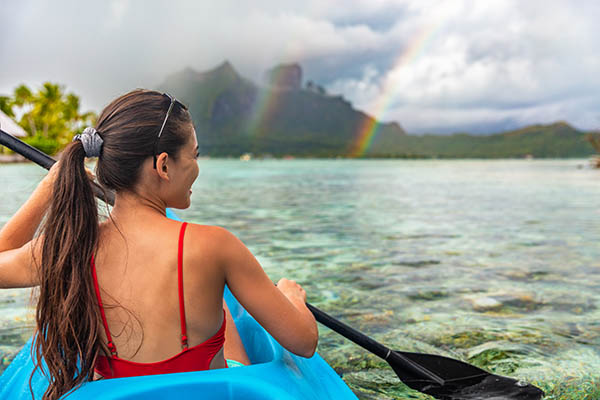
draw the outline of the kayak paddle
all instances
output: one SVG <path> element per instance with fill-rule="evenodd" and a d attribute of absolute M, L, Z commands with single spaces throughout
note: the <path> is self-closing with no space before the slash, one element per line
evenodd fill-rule
<path fill-rule="evenodd" d="M 308 308 L 319 322 L 358 345 L 388 362 L 400 380 L 412 389 L 428 394 L 438 399 L 445 400 L 503 399 L 508 400 L 540 400 L 544 394 L 542 390 L 528 383 L 490 373 L 467 363 L 439 355 L 405 352 L 391 349 L 325 313 L 317 308 L 307 303 Z"/>
<path fill-rule="evenodd" d="M 52 167 L 56 160 L 41 151 L 0 129 L 0 145 L 3 145 L 48 170 Z M 114 195 L 112 192 L 103 190 L 100 185 L 99 185 L 92 181 L 92 187 L 95 194 L 98 198 L 112 205 L 114 202 Z"/>
<path fill-rule="evenodd" d="M 386 361 L 391 367 L 401 381 L 411 388 L 441 400 L 472 400 L 487 399 L 524 400 L 540 400 L 544 394 L 542 390 L 530 384 L 510 378 L 492 374 L 467 363 L 438 355 L 415 353 L 392 350 L 380 343 L 307 303 L 306 305 L 313 314 L 317 321 Z M 5 146 L 43 167 L 49 169 L 56 161 L 47 155 L 7 133 L 0 129 L 0 144 Z M 105 201 L 105 192 L 99 185 L 95 184 L 95 195 L 112 206 L 114 202 L 114 196 L 112 192 L 107 191 Z"/>

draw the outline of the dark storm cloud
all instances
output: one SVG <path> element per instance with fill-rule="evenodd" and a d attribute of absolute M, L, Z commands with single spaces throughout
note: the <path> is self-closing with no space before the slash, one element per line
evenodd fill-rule
<path fill-rule="evenodd" d="M 23 2 L 0 0 L 3 18 L 0 28 L 0 50 L 3 56 L 3 67 L 0 73 L 0 93 L 10 93 L 20 82 L 35 86 L 47 80 L 61 83 L 82 97 L 84 108 L 98 110 L 115 96 L 135 87 L 157 87 L 167 75 L 187 67 L 200 71 L 213 67 L 227 58 L 243 75 L 260 82 L 265 70 L 279 62 L 301 62 L 306 77 L 326 86 L 329 92 L 343 95 L 360 108 L 386 120 L 397 120 L 410 132 L 496 131 L 501 128 L 565 120 L 585 129 L 600 127 L 600 82 L 597 72 L 600 68 L 599 24 L 600 2 L 490 0 L 483 2 L 462 0 L 442 1 L 423 0 L 315 1 L 196 2 L 128 1 L 87 2 L 63 0 Z"/>

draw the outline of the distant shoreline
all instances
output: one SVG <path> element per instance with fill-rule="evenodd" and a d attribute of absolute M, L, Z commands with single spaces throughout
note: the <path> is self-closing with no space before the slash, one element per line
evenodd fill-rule
<path fill-rule="evenodd" d="M 535 158 L 521 157 L 424 157 L 418 156 L 414 157 L 406 156 L 387 156 L 347 157 L 340 156 L 332 157 L 308 156 L 282 157 L 263 157 L 257 156 L 250 159 L 240 159 L 240 157 L 231 156 L 227 157 L 200 157 L 201 161 L 210 160 L 238 160 L 243 162 L 254 161 L 270 161 L 275 160 L 279 161 L 302 160 L 330 160 L 334 161 L 339 160 L 409 160 L 413 161 L 416 160 L 432 161 L 441 160 L 455 161 L 466 160 L 485 160 L 492 161 L 509 160 L 513 161 L 516 160 L 532 161 L 537 160 L 587 160 L 594 163 L 596 156 L 552 157 L 539 157 Z M 20 164 L 35 163 L 19 155 L 0 155 L 0 165 Z"/>
<path fill-rule="evenodd" d="M 32 162 L 19 154 L 0 154 L 0 164 L 6 164 L 23 163 Z"/>

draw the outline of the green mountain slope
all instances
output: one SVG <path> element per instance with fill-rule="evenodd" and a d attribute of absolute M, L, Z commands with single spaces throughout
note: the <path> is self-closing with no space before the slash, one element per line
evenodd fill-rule
<path fill-rule="evenodd" d="M 315 157 L 357 156 L 374 157 L 504 158 L 525 157 L 584 157 L 596 153 L 585 139 L 585 134 L 563 122 L 547 125 L 536 125 L 513 131 L 491 135 L 406 135 L 398 123 L 376 124 L 376 132 L 364 154 L 359 145 L 376 121 L 370 116 L 353 108 L 351 104 L 340 96 L 330 96 L 319 86 L 309 82 L 305 88 L 300 87 L 302 69 L 296 64 L 274 68 L 271 72 L 271 83 L 266 86 L 260 86 L 239 75 L 230 63 L 225 62 L 214 69 L 200 73 L 189 68 L 168 77 L 159 89 L 171 93 L 188 106 L 193 116 L 202 155 L 215 156 L 238 156 L 244 153 L 259 155 Z M 286 68 L 293 73 L 292 79 L 283 80 L 285 84 L 278 86 L 273 76 L 280 75 L 285 78 Z"/>
<path fill-rule="evenodd" d="M 586 133 L 578 130 L 563 122 L 548 125 L 536 125 L 517 130 L 491 135 L 478 135 L 458 134 L 446 136 L 440 135 L 430 135 L 418 136 L 408 135 L 400 139 L 386 150 L 371 148 L 367 155 L 376 157 L 387 156 L 407 156 L 451 158 L 510 158 L 531 156 L 539 158 L 585 157 L 596 153 L 585 139 Z"/>
<path fill-rule="evenodd" d="M 167 78 L 159 88 L 174 95 L 188 106 L 193 116 L 201 152 L 213 156 L 237 156 L 247 152 L 280 156 L 288 154 L 303 156 L 337 156 L 351 153 L 362 127 L 374 122 L 373 118 L 362 112 L 354 109 L 351 104 L 339 96 L 330 96 L 318 90 L 287 88 L 273 86 L 261 87 L 240 76 L 229 63 L 225 62 L 213 70 L 201 73 L 188 69 Z M 393 141 L 406 134 L 397 123 L 382 124 L 381 139 Z"/>

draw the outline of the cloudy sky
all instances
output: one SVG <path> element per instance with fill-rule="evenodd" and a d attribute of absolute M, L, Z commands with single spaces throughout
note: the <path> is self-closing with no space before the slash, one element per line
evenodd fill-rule
<path fill-rule="evenodd" d="M 495 132 L 535 123 L 548 123 L 564 119 L 580 129 L 600 129 L 600 1 L 539 0 L 437 0 L 353 0 L 157 1 L 84 1 L 0 0 L 0 52 L 2 59 L 0 70 L 0 93 L 9 94 L 21 82 L 37 88 L 44 81 L 58 82 L 81 97 L 83 108 L 98 111 L 114 97 L 135 87 L 157 87 L 167 75 L 188 67 L 202 72 L 228 59 L 243 76 L 260 82 L 265 69 L 282 62 L 298 62 L 304 67 L 304 77 L 322 84 L 330 93 L 341 94 L 362 109 L 386 121 L 397 120 L 409 133 L 469 131 L 475 133 Z"/>

